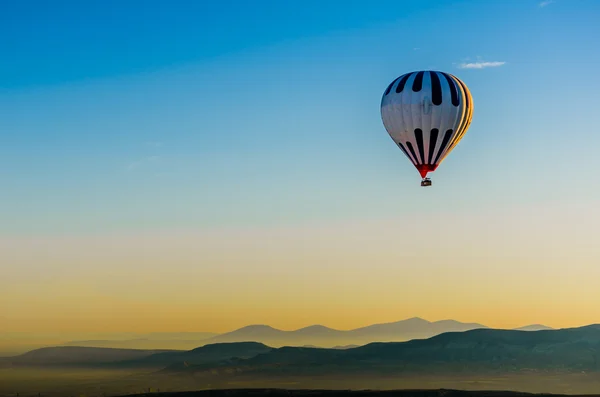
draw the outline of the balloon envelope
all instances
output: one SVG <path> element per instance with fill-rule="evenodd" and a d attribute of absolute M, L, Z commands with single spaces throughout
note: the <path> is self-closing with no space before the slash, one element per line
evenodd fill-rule
<path fill-rule="evenodd" d="M 454 148 L 463 137 L 471 123 L 473 111 L 473 101 L 467 86 L 459 79 L 451 74 L 435 71 L 414 71 L 400 76 L 389 85 L 383 95 L 381 103 L 381 115 L 384 126 L 392 139 L 413 164 L 424 179 L 429 172 L 434 171 Z"/>

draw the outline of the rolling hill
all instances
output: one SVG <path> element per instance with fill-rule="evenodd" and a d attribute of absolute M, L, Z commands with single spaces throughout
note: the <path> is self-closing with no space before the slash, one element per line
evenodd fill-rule
<path fill-rule="evenodd" d="M 364 346 L 343 350 L 335 349 L 284 347 L 274 349 L 247 359 L 234 359 L 218 365 L 209 364 L 179 368 L 178 371 L 219 374 L 230 373 L 248 373 L 254 376 L 302 375 L 315 376 L 325 376 L 342 373 L 347 374 L 393 373 L 472 372 L 500 371 L 504 372 L 529 371 L 596 372 L 600 371 L 599 357 L 600 351 L 600 324 L 577 328 L 531 332 L 512 330 L 478 329 L 462 332 L 449 332 L 427 339 L 412 340 L 407 342 L 373 343 Z"/>
<path fill-rule="evenodd" d="M 554 330 L 528 331 L 488 329 L 484 328 L 460 332 L 448 332 L 426 339 L 417 339 L 405 342 L 376 342 L 362 346 L 343 349 L 306 347 L 270 347 L 256 342 L 211 344 L 188 351 L 169 351 L 163 352 L 97 348 L 65 347 L 41 349 L 9 359 L 4 363 L 14 367 L 0 374 L 28 374 L 39 373 L 42 368 L 56 372 L 45 372 L 46 376 L 59 372 L 73 374 L 81 369 L 87 378 L 97 373 L 115 377 L 98 379 L 104 386 L 113 381 L 115 387 L 126 382 L 161 388 L 180 386 L 185 382 L 187 388 L 219 388 L 244 385 L 256 387 L 271 387 L 275 385 L 297 385 L 293 387 L 327 387 L 380 388 L 383 384 L 398 385 L 467 385 L 471 388 L 481 385 L 508 386 L 513 389 L 542 390 L 569 390 L 594 391 L 600 384 L 600 324 L 583 327 Z M 126 379 L 121 374 L 136 374 Z"/>
<path fill-rule="evenodd" d="M 251 342 L 239 342 L 235 343 L 221 343 L 206 345 L 189 351 L 177 352 L 165 352 L 153 354 L 136 360 L 128 360 L 110 363 L 107 367 L 116 368 L 161 368 L 176 365 L 180 365 L 185 366 L 212 363 L 218 363 L 232 359 L 247 359 L 273 350 L 274 349 L 261 343 Z"/>
<path fill-rule="evenodd" d="M 262 344 L 253 342 L 242 342 L 238 343 L 216 344 L 207 345 L 188 351 L 132 350 L 128 349 L 101 348 L 89 347 L 60 347 L 42 348 L 14 357 L 0 358 L 0 366 L 39 367 L 69 367 L 107 369 L 133 369 L 142 370 L 163 368 L 174 364 L 183 363 L 187 365 L 194 365 L 210 363 L 217 364 L 223 361 L 235 358 L 240 359 L 250 358 L 263 353 L 269 352 L 272 348 Z"/>
<path fill-rule="evenodd" d="M 59 347 L 50 347 L 37 349 L 14 357 L 6 357 L 1 360 L 4 366 L 83 366 L 118 362 L 124 360 L 129 360 L 138 359 L 159 353 L 164 353 L 160 350 L 143 350 L 123 349 L 84 347 L 70 346 L 61 346 Z"/>
<path fill-rule="evenodd" d="M 35 332 L 0 332 L 0 356 L 13 356 L 44 347 L 63 346 L 119 348 L 124 349 L 138 349 L 187 350 L 203 345 L 203 341 L 218 334 L 207 332 L 155 332 L 145 333 L 123 332 L 82 332 L 78 333 L 72 332 L 53 333 Z"/>

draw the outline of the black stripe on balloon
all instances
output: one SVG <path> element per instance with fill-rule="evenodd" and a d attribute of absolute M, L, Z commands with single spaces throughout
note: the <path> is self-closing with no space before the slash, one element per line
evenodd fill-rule
<path fill-rule="evenodd" d="M 414 92 L 418 92 L 421 91 L 422 87 L 424 72 L 425 71 L 419 71 L 421 72 L 417 72 L 417 74 L 413 82 L 412 89 Z"/>
<path fill-rule="evenodd" d="M 454 82 L 451 78 L 450 76 L 443 72 L 440 73 L 445 77 L 445 78 L 449 85 L 451 93 L 451 99 L 453 106 L 458 106 L 459 104 L 459 98 L 457 88 Z"/>
<path fill-rule="evenodd" d="M 416 164 L 420 164 L 413 147 L 411 143 L 412 142 L 407 142 L 406 144 L 410 152 L 416 161 Z"/>
<path fill-rule="evenodd" d="M 398 93 L 402 92 L 404 88 L 407 81 L 414 72 L 413 73 L 409 73 L 404 75 L 401 79 L 396 88 L 396 93 Z"/>
<path fill-rule="evenodd" d="M 438 129 L 432 129 L 430 133 L 429 143 L 428 164 L 433 164 L 432 161 L 434 153 L 434 152 L 437 142 L 439 131 Z"/>
<path fill-rule="evenodd" d="M 426 163 L 424 152 L 423 132 L 422 130 L 417 128 L 414 131 L 415 138 L 420 156 L 421 160 L 421 163 L 424 164 Z"/>
<path fill-rule="evenodd" d="M 412 163 L 416 165 L 412 158 L 410 156 L 405 148 L 402 144 L 403 143 L 398 142 L 398 145 L 403 152 L 409 159 Z"/>
<path fill-rule="evenodd" d="M 384 96 L 388 95 L 390 93 L 392 86 L 403 76 L 401 76 L 392 81 L 392 82 L 387 88 L 385 91 Z"/>
<path fill-rule="evenodd" d="M 440 147 L 436 156 L 435 161 L 432 163 L 436 165 L 441 155 L 444 151 L 449 142 L 450 139 L 453 132 L 453 129 L 448 129 L 445 134 Z"/>
<path fill-rule="evenodd" d="M 432 103 L 437 106 L 441 105 L 442 103 L 442 92 L 441 83 L 437 72 L 428 72 L 430 73 L 432 89 Z"/>

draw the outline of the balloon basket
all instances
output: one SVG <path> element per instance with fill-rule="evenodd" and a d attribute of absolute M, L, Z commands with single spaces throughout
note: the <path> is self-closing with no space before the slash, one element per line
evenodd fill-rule
<path fill-rule="evenodd" d="M 428 178 L 423 178 L 422 182 L 421 180 L 421 185 L 422 187 L 431 186 L 432 183 L 430 179 Z"/>

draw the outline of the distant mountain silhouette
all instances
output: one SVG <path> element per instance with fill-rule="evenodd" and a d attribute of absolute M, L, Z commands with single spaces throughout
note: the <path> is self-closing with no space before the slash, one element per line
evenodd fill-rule
<path fill-rule="evenodd" d="M 343 346 L 335 346 L 331 348 L 333 349 L 347 349 L 359 347 L 358 345 L 345 345 Z"/>
<path fill-rule="evenodd" d="M 211 344 L 187 351 L 138 350 L 88 347 L 54 347 L 37 349 L 19 356 L 0 359 L 0 366 L 32 366 L 59 367 L 63 366 L 89 368 L 103 368 L 120 369 L 124 368 L 137 369 L 159 369 L 176 364 L 194 365 L 209 363 L 217 364 L 225 360 L 250 358 L 262 353 L 268 352 L 274 348 L 255 342 L 242 342 L 239 343 Z"/>
<path fill-rule="evenodd" d="M 70 341 L 60 345 L 64 346 L 95 347 L 110 348 L 151 350 L 155 349 L 168 350 L 189 350 L 205 344 L 206 339 L 198 339 L 188 340 L 184 339 L 180 340 L 174 339 L 137 339 L 115 340 L 86 340 Z"/>
<path fill-rule="evenodd" d="M 133 349 L 148 349 L 189 350 L 204 344 L 204 340 L 217 335 L 216 333 L 206 332 L 155 332 L 145 333 L 123 332 L 92 332 L 88 333 L 82 332 L 51 333 L 35 332 L 0 332 L 0 356 L 13 356 L 44 347 L 61 346 L 98 347 Z"/>
<path fill-rule="evenodd" d="M 40 347 L 53 346 L 98 347 L 120 349 L 153 350 L 176 350 L 187 351 L 201 346 L 219 343 L 252 342 L 262 343 L 272 347 L 297 346 L 336 348 L 345 348 L 359 346 L 374 342 L 397 342 L 415 339 L 424 339 L 447 332 L 457 332 L 490 327 L 477 323 L 465 323 L 453 320 L 446 320 L 431 322 L 418 317 L 415 317 L 395 322 L 376 324 L 350 330 L 337 330 L 321 325 L 313 325 L 291 331 L 283 331 L 267 325 L 249 325 L 233 331 L 221 334 L 205 332 L 182 332 L 101 334 L 97 336 L 107 336 L 108 339 L 76 340 L 51 344 L 47 342 L 37 346 L 32 345 L 22 350 L 11 347 L 4 351 L 18 353 Z M 516 328 L 516 330 L 529 331 L 549 330 L 553 329 L 539 323 Z"/>
<path fill-rule="evenodd" d="M 105 363 L 111 363 L 123 360 L 128 360 L 137 359 L 149 356 L 153 354 L 164 353 L 160 350 L 145 350 L 102 348 L 67 346 L 49 347 L 37 349 L 14 357 L 6 357 L 1 360 L 4 365 L 17 366 L 42 366 L 65 365 L 74 366 Z"/>
<path fill-rule="evenodd" d="M 445 320 L 432 322 L 416 317 L 396 322 L 376 324 L 351 330 L 338 330 L 319 325 L 315 325 L 292 331 L 283 331 L 267 325 L 251 325 L 207 339 L 204 343 L 225 343 L 251 341 L 263 343 L 273 347 L 290 346 L 304 346 L 309 345 L 321 347 L 331 347 L 343 345 L 363 345 L 371 342 L 404 341 L 417 338 L 426 338 L 446 332 L 468 330 L 487 327 L 481 324 L 473 323 L 464 323 L 452 320 Z"/>
<path fill-rule="evenodd" d="M 373 343 L 360 347 L 342 350 L 336 349 L 285 347 L 274 349 L 247 359 L 233 359 L 217 365 L 213 364 L 185 367 L 184 371 L 216 374 L 247 373 L 256 376 L 296 375 L 323 376 L 342 373 L 347 375 L 353 373 L 366 374 L 401 373 L 441 373 L 464 372 L 475 373 L 489 371 L 511 372 L 516 371 L 537 371 L 600 372 L 600 325 L 591 325 L 584 327 L 567 329 L 526 332 L 515 330 L 479 329 L 462 332 L 448 332 L 428 339 L 412 340 L 407 342 Z"/>
<path fill-rule="evenodd" d="M 414 317 L 409 319 L 390 323 L 376 324 L 348 331 L 354 335 L 367 337 L 376 341 L 395 340 L 400 334 L 404 340 L 419 338 L 427 338 L 445 332 L 451 332 L 464 331 L 481 328 L 489 328 L 484 325 L 476 323 L 464 323 L 453 320 L 444 320 L 433 322 L 428 321 L 418 317 Z"/>
<path fill-rule="evenodd" d="M 531 325 L 527 325 L 522 327 L 516 328 L 515 329 L 515 330 L 528 331 L 550 330 L 551 330 L 555 329 L 541 324 L 533 324 Z"/>
<path fill-rule="evenodd" d="M 61 344 L 65 346 L 98 347 L 133 349 L 156 349 L 179 350 L 188 350 L 203 345 L 205 340 L 218 335 L 218 334 L 207 332 L 157 332 L 151 333 L 136 334 L 137 338 L 115 338 L 115 337 L 104 339 L 82 340 L 74 340 Z"/>
<path fill-rule="evenodd" d="M 291 331 L 283 331 L 267 325 L 251 325 L 223 334 L 206 332 L 118 333 L 95 333 L 96 339 L 74 339 L 65 341 L 57 340 L 62 335 L 54 335 L 51 339 L 41 334 L 36 338 L 27 337 L 28 343 L 17 346 L 4 346 L 0 344 L 0 356 L 11 356 L 43 347 L 58 346 L 93 347 L 145 350 L 188 350 L 205 345 L 217 343 L 248 342 L 259 342 L 273 347 L 290 346 L 313 346 L 317 347 L 358 346 L 373 342 L 404 341 L 416 338 L 427 338 L 444 332 L 465 330 L 488 327 L 475 323 L 463 323 L 452 320 L 447 320 L 432 322 L 417 317 L 389 323 L 371 325 L 348 331 L 337 330 L 321 325 L 314 325 Z M 8 335 L 7 340 L 14 340 L 15 335 Z M 0 333 L 0 343 L 4 334 Z"/>

